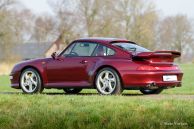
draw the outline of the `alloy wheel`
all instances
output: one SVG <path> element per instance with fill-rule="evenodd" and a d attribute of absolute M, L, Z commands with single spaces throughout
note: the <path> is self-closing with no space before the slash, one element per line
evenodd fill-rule
<path fill-rule="evenodd" d="M 117 83 L 117 81 L 115 75 L 110 71 L 106 71 L 108 70 L 101 72 L 98 77 L 97 80 L 96 85 L 100 92 L 106 95 L 110 94 L 115 90 Z"/>
<path fill-rule="evenodd" d="M 21 86 L 23 90 L 27 93 L 33 93 L 36 89 L 38 85 L 38 78 L 36 74 L 32 71 L 27 71 L 23 73 L 21 79 Z"/>

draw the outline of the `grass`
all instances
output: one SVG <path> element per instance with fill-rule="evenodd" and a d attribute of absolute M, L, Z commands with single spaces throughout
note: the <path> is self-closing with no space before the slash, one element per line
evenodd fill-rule
<path fill-rule="evenodd" d="M 177 129 L 178 128 L 188 128 L 192 129 L 194 126 L 193 120 L 194 122 L 194 102 L 192 99 L 186 100 L 179 100 L 171 98 L 167 98 L 159 100 L 154 98 L 150 99 L 149 97 L 109 96 L 72 96 L 64 95 L 66 96 L 38 95 L 22 95 L 1 95 L 0 104 L 0 128 L 5 129 L 19 128 L 22 129 L 37 129 L 41 128 L 52 129 L 59 129 L 63 128 L 68 129 L 77 129 L 81 128 L 86 129 L 106 129 L 124 129 L 137 128 L 141 129 L 146 128 L 150 129 L 161 128 Z"/>
<path fill-rule="evenodd" d="M 63 128 L 68 129 L 80 129 L 78 128 L 89 129 L 93 128 L 96 129 L 128 129 L 132 128 L 143 129 L 145 128 L 152 129 L 156 128 L 161 129 L 167 128 L 172 129 L 183 129 L 187 128 L 194 129 L 194 100 L 193 96 L 187 97 L 179 96 L 179 97 L 170 95 L 173 94 L 194 94 L 194 86 L 192 72 L 194 69 L 193 64 L 183 64 L 181 67 L 184 73 L 183 87 L 179 88 L 171 89 L 164 91 L 162 96 L 143 96 L 137 91 L 125 91 L 124 96 L 102 96 L 95 94 L 89 94 L 97 92 L 94 90 L 85 90 L 81 93 L 86 93 L 88 94 L 75 95 L 53 94 L 54 93 L 63 93 L 63 91 L 53 90 L 45 90 L 44 92 L 50 94 L 32 95 L 25 95 L 20 93 L 16 90 L 10 88 L 9 80 L 8 76 L 0 76 L 0 129 L 11 129 L 15 128 L 24 129 L 39 129 L 43 128 L 50 129 L 59 129 Z M 14 92 L 8 95 L 6 92 Z"/>

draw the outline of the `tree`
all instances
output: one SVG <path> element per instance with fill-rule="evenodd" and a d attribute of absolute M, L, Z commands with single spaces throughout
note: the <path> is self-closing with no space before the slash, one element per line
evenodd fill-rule
<path fill-rule="evenodd" d="M 97 0 L 80 0 L 79 3 L 79 10 L 78 10 L 83 23 L 84 23 L 86 31 L 87 31 L 87 35 L 90 37 L 94 36 L 96 31 L 95 29 L 96 21 L 98 17 L 97 17 L 99 14 L 100 9 L 101 9 L 100 5 L 101 1 Z"/>
<path fill-rule="evenodd" d="M 56 31 L 55 28 L 56 30 L 55 22 L 54 18 L 48 15 L 42 15 L 44 16 L 39 16 L 36 18 L 35 18 L 33 30 L 31 39 L 37 42 L 48 42 L 56 40 L 53 38 L 56 38 L 55 31 Z"/>
<path fill-rule="evenodd" d="M 54 1 L 48 0 L 49 5 L 50 4 L 54 14 L 54 16 L 57 20 L 55 22 L 56 26 L 55 27 L 56 31 L 55 33 L 57 38 L 55 39 L 61 39 L 61 42 L 65 43 L 63 44 L 67 44 L 71 41 L 77 37 L 78 37 L 80 32 L 78 32 L 79 25 L 78 23 L 80 22 L 78 18 L 77 20 L 74 14 L 75 10 L 71 8 L 70 7 L 74 5 L 74 2 L 70 0 L 58 0 Z M 83 33 L 82 31 L 81 33 Z"/>
<path fill-rule="evenodd" d="M 13 18 L 12 12 L 7 9 L 12 6 L 16 3 L 16 1 L 10 0 L 1 0 L 0 3 L 0 29 L 1 27 L 0 32 L 0 45 L 2 50 L 0 51 L 3 51 L 3 56 L 1 55 L 5 60 L 9 54 L 10 56 L 10 51 L 9 51 L 13 45 L 14 37 L 13 38 L 14 33 L 13 28 L 14 30 L 13 26 L 13 22 L 12 21 L 16 20 L 11 18 Z"/>
<path fill-rule="evenodd" d="M 194 40 L 193 37 L 193 29 L 192 24 L 188 18 L 184 15 L 175 15 L 177 16 L 172 16 L 166 17 L 163 21 L 162 19 L 159 31 L 160 36 L 159 38 L 160 48 L 180 51 L 183 54 L 182 59 L 189 53 L 186 52 L 189 52 L 188 49 L 191 48 L 191 44 L 192 44 Z"/>
<path fill-rule="evenodd" d="M 156 11 L 154 3 L 145 1 L 143 0 L 119 0 L 118 6 L 117 9 L 117 13 L 120 17 L 120 21 L 119 23 L 123 31 L 123 36 L 126 38 L 139 43 L 144 46 L 151 49 L 153 48 L 155 41 L 155 32 L 157 24 L 158 19 L 158 15 Z"/>
<path fill-rule="evenodd" d="M 12 5 L 16 3 L 16 1 L 12 0 L 1 0 L 0 3 L 0 10 L 3 11 L 1 10 L 6 10 L 8 6 Z"/>

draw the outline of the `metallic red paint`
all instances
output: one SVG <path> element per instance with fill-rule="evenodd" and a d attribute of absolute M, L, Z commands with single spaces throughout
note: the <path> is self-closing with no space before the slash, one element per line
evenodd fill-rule
<path fill-rule="evenodd" d="M 135 87 L 139 88 L 148 86 L 149 84 L 154 82 L 157 86 L 166 88 L 169 87 L 180 86 L 183 74 L 179 68 L 173 62 L 175 58 L 180 56 L 179 52 L 164 51 L 150 52 L 145 52 L 136 54 L 125 51 L 122 49 L 111 44 L 113 42 L 130 42 L 124 39 L 98 38 L 89 38 L 85 39 L 80 39 L 73 42 L 92 42 L 104 45 L 112 49 L 116 52 L 114 56 L 110 56 L 104 57 L 101 56 L 97 57 L 63 57 L 60 55 L 55 59 L 52 58 L 38 59 L 26 61 L 15 65 L 10 75 L 12 77 L 11 82 L 11 88 L 20 88 L 19 82 L 22 71 L 27 68 L 33 68 L 37 70 L 41 76 L 44 88 L 56 88 L 73 87 L 77 87 L 94 88 L 94 83 L 97 72 L 102 68 L 106 67 L 110 67 L 116 70 L 122 81 L 123 88 L 130 88 Z M 173 81 L 167 82 L 163 81 L 163 75 L 177 75 L 178 81 Z"/>

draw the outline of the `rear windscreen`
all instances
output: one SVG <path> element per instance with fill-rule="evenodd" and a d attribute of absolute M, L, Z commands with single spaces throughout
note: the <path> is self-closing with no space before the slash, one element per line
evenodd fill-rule
<path fill-rule="evenodd" d="M 151 51 L 147 49 L 138 45 L 130 43 L 125 43 L 121 42 L 123 43 L 113 43 L 112 45 L 122 48 L 124 50 L 131 52 L 138 52 L 136 53 L 143 52 L 149 52 Z"/>

